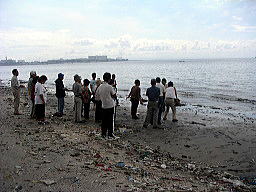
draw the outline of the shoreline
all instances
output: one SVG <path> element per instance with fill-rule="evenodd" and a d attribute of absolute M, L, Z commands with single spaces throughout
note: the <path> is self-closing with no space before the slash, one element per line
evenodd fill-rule
<path fill-rule="evenodd" d="M 227 189 L 249 190 L 248 186 L 241 183 L 238 176 L 255 176 L 256 164 L 252 160 L 256 155 L 252 153 L 255 146 L 255 132 L 253 123 L 246 123 L 240 120 L 228 120 L 216 118 L 199 113 L 198 114 L 177 108 L 179 122 L 175 124 L 168 120 L 162 125 L 162 129 L 142 128 L 145 115 L 146 106 L 140 105 L 138 110 L 140 119 L 135 121 L 130 118 L 130 107 L 121 103 L 117 110 L 116 128 L 120 131 L 116 132 L 121 138 L 116 141 L 99 141 L 100 125 L 94 123 L 92 111 L 90 111 L 90 120 L 84 124 L 74 124 L 72 114 L 73 99 L 69 95 L 65 100 L 65 111 L 66 115 L 61 118 L 51 116 L 56 112 L 57 100 L 54 95 L 48 95 L 48 102 L 46 108 L 46 116 L 50 124 L 43 126 L 38 125 L 35 120 L 29 119 L 29 109 L 26 104 L 25 95 L 21 95 L 21 111 L 24 115 L 18 116 L 12 116 L 12 96 L 9 88 L 0 88 L 1 104 L 1 131 L 0 135 L 1 141 L 0 148 L 3 155 L 0 159 L 1 166 L 0 170 L 0 185 L 4 190 L 9 191 L 21 186 L 24 190 L 36 191 L 40 189 L 44 191 L 55 190 L 69 191 L 73 189 L 80 190 L 87 189 L 93 191 L 102 191 L 105 187 L 107 191 L 141 191 L 159 191 L 160 187 L 164 190 L 185 191 L 191 190 L 195 191 Z M 126 166 L 121 167 L 114 166 L 119 162 L 124 162 Z M 52 184 L 47 184 L 46 179 L 54 180 Z"/>

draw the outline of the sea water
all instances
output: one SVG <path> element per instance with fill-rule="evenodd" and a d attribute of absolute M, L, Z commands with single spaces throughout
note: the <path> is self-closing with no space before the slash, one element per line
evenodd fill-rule
<path fill-rule="evenodd" d="M 126 104 L 130 103 L 123 98 L 128 95 L 130 88 L 134 85 L 134 80 L 139 79 L 141 82 L 142 96 L 145 98 L 146 87 L 150 87 L 150 80 L 157 77 L 166 78 L 168 82 L 172 80 L 178 92 L 178 96 L 186 106 L 180 108 L 183 110 L 190 110 L 194 112 L 208 113 L 225 115 L 229 118 L 241 118 L 252 121 L 256 119 L 256 58 L 249 59 L 212 59 L 174 60 L 160 60 L 109 62 L 73 63 L 68 63 L 41 65 L 2 66 L 0 66 L 0 78 L 3 84 L 10 85 L 11 73 L 12 69 L 16 68 L 20 71 L 19 80 L 27 81 L 29 77 L 29 72 L 33 70 L 39 75 L 45 75 L 49 78 L 46 84 L 48 90 L 54 92 L 54 82 L 60 72 L 64 74 L 64 83 L 67 88 L 71 89 L 73 82 L 73 76 L 76 74 L 80 75 L 83 79 L 88 78 L 90 81 L 92 72 L 97 72 L 97 78 L 102 79 L 104 72 L 116 73 L 118 95 L 122 103 Z"/>

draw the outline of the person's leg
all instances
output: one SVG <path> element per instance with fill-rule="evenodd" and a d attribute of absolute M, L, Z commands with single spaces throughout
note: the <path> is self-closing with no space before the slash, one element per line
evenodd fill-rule
<path fill-rule="evenodd" d="M 30 113 L 31 118 L 35 118 L 35 100 L 33 99 L 31 99 L 31 115 Z"/>
<path fill-rule="evenodd" d="M 89 119 L 90 103 L 84 103 L 84 115 L 85 119 Z"/>
<path fill-rule="evenodd" d="M 13 92 L 14 100 L 14 114 L 19 114 L 19 107 L 20 99 L 20 95 L 19 91 L 15 91 Z"/>
<path fill-rule="evenodd" d="M 157 122 L 160 126 L 161 122 L 161 119 L 163 107 L 164 100 L 163 102 L 163 97 L 161 97 L 163 96 L 159 97 L 158 110 L 158 117 Z"/>
<path fill-rule="evenodd" d="M 60 105 L 60 101 L 61 103 L 60 98 L 57 98 L 58 104 L 57 102 L 58 106 L 57 104 L 58 110 L 57 108 L 58 114 L 60 114 L 60 107 L 61 109 Z"/>
<path fill-rule="evenodd" d="M 78 99 L 77 102 L 78 100 L 77 108 L 78 112 L 77 110 L 77 118 L 78 122 L 81 122 L 82 120 L 81 114 L 82 112 L 82 99 L 80 98 L 76 98 Z"/>
<path fill-rule="evenodd" d="M 158 111 L 159 109 L 158 104 L 159 103 L 155 102 L 152 108 L 154 109 L 152 109 L 153 123 L 153 127 L 157 127 L 158 119 Z"/>
<path fill-rule="evenodd" d="M 99 120 L 99 101 L 95 101 L 96 108 L 95 111 L 95 121 L 98 122 Z"/>
<path fill-rule="evenodd" d="M 103 137 L 106 137 L 107 131 L 107 117 L 108 113 L 107 109 L 102 109 L 102 122 L 101 126 L 102 134 Z"/>
<path fill-rule="evenodd" d="M 166 107 L 163 119 L 166 120 L 167 118 L 167 116 L 169 112 L 170 106 L 170 102 L 168 98 L 165 100 L 165 103 Z"/>
<path fill-rule="evenodd" d="M 113 121 L 114 115 L 114 108 L 107 109 L 108 112 L 107 113 L 107 126 L 108 136 L 111 136 L 109 137 L 113 136 L 113 126 L 114 128 L 113 124 L 114 125 Z"/>
<path fill-rule="evenodd" d="M 41 107 L 42 122 L 43 121 L 45 121 L 45 104 L 42 104 Z"/>
<path fill-rule="evenodd" d="M 176 115 L 176 108 L 174 100 L 175 99 L 171 99 L 170 104 L 170 106 L 172 110 L 172 116 L 174 121 L 176 121 L 177 120 Z"/>
<path fill-rule="evenodd" d="M 75 122 L 78 122 L 78 104 L 76 96 L 74 99 L 74 116 Z"/>
<path fill-rule="evenodd" d="M 38 106 L 39 105 L 35 104 L 35 116 L 37 121 L 39 118 L 38 113 L 39 115 L 38 110 Z"/>
<path fill-rule="evenodd" d="M 152 103 L 153 102 L 149 101 L 147 107 L 147 112 L 146 117 L 144 122 L 143 127 L 147 127 L 150 122 L 152 118 L 152 111 L 153 113 Z"/>
<path fill-rule="evenodd" d="M 64 105 L 64 97 L 60 97 L 62 98 L 58 98 L 58 113 L 61 115 L 63 115 Z"/>
<path fill-rule="evenodd" d="M 130 100 L 132 101 L 132 107 L 131 112 L 132 110 L 131 114 L 132 112 L 132 118 L 135 118 L 136 120 L 137 116 L 137 110 L 139 103 L 139 101 L 135 99 Z"/>

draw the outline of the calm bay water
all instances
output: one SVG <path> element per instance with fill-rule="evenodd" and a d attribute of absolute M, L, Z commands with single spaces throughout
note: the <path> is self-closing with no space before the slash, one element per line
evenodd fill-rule
<path fill-rule="evenodd" d="M 46 85 L 50 90 L 54 90 L 54 82 L 59 72 L 65 73 L 64 82 L 67 87 L 71 89 L 73 82 L 73 75 L 78 74 L 83 78 L 91 79 L 91 73 L 96 72 L 98 77 L 102 78 L 103 72 L 115 73 L 118 85 L 119 95 L 124 103 L 128 102 L 123 99 L 133 85 L 135 79 L 140 79 L 141 83 L 142 93 L 145 94 L 146 88 L 150 86 L 150 79 L 156 77 L 165 78 L 169 81 L 173 81 L 178 91 L 178 94 L 183 103 L 188 104 L 181 110 L 187 110 L 198 111 L 204 113 L 214 113 L 227 115 L 227 117 L 242 118 L 252 120 L 256 120 L 256 59 L 223 59 L 183 60 L 186 62 L 179 62 L 178 60 L 158 61 L 136 61 L 97 63 L 86 63 L 39 65 L 7 66 L 0 66 L 0 78 L 4 84 L 8 84 L 12 76 L 11 71 L 14 67 L 20 71 L 19 80 L 28 81 L 30 71 L 34 70 L 40 75 L 45 74 L 48 78 Z"/>

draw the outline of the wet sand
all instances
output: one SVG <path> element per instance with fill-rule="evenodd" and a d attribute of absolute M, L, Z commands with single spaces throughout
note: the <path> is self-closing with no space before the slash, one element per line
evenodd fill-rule
<path fill-rule="evenodd" d="M 46 112 L 49 125 L 38 125 L 36 121 L 29 118 L 29 109 L 25 95 L 22 95 L 21 104 L 21 111 L 24 115 L 16 116 L 12 115 L 12 96 L 9 88 L 0 88 L 0 119 L 1 123 L 0 128 L 0 187 L 1 191 L 222 191 L 236 190 L 241 191 L 253 191 L 253 186 L 244 185 L 237 176 L 252 176 L 255 172 L 256 167 L 255 162 L 256 130 L 253 122 L 243 122 L 232 118 L 227 119 L 216 116 L 207 116 L 199 113 L 195 114 L 180 107 L 177 111 L 179 122 L 173 124 L 169 119 L 162 124 L 161 129 L 154 129 L 150 126 L 146 129 L 142 127 L 145 116 L 146 106 L 139 106 L 140 119 L 135 121 L 130 118 L 130 108 L 121 101 L 117 111 L 116 129 L 120 140 L 112 141 L 101 140 L 99 136 L 100 132 L 100 125 L 93 122 L 94 111 L 91 111 L 90 120 L 83 124 L 74 124 L 72 114 L 73 102 L 72 97 L 67 97 L 65 101 L 65 110 L 66 115 L 61 118 L 51 116 L 56 112 L 57 100 L 53 95 L 49 95 Z"/>

